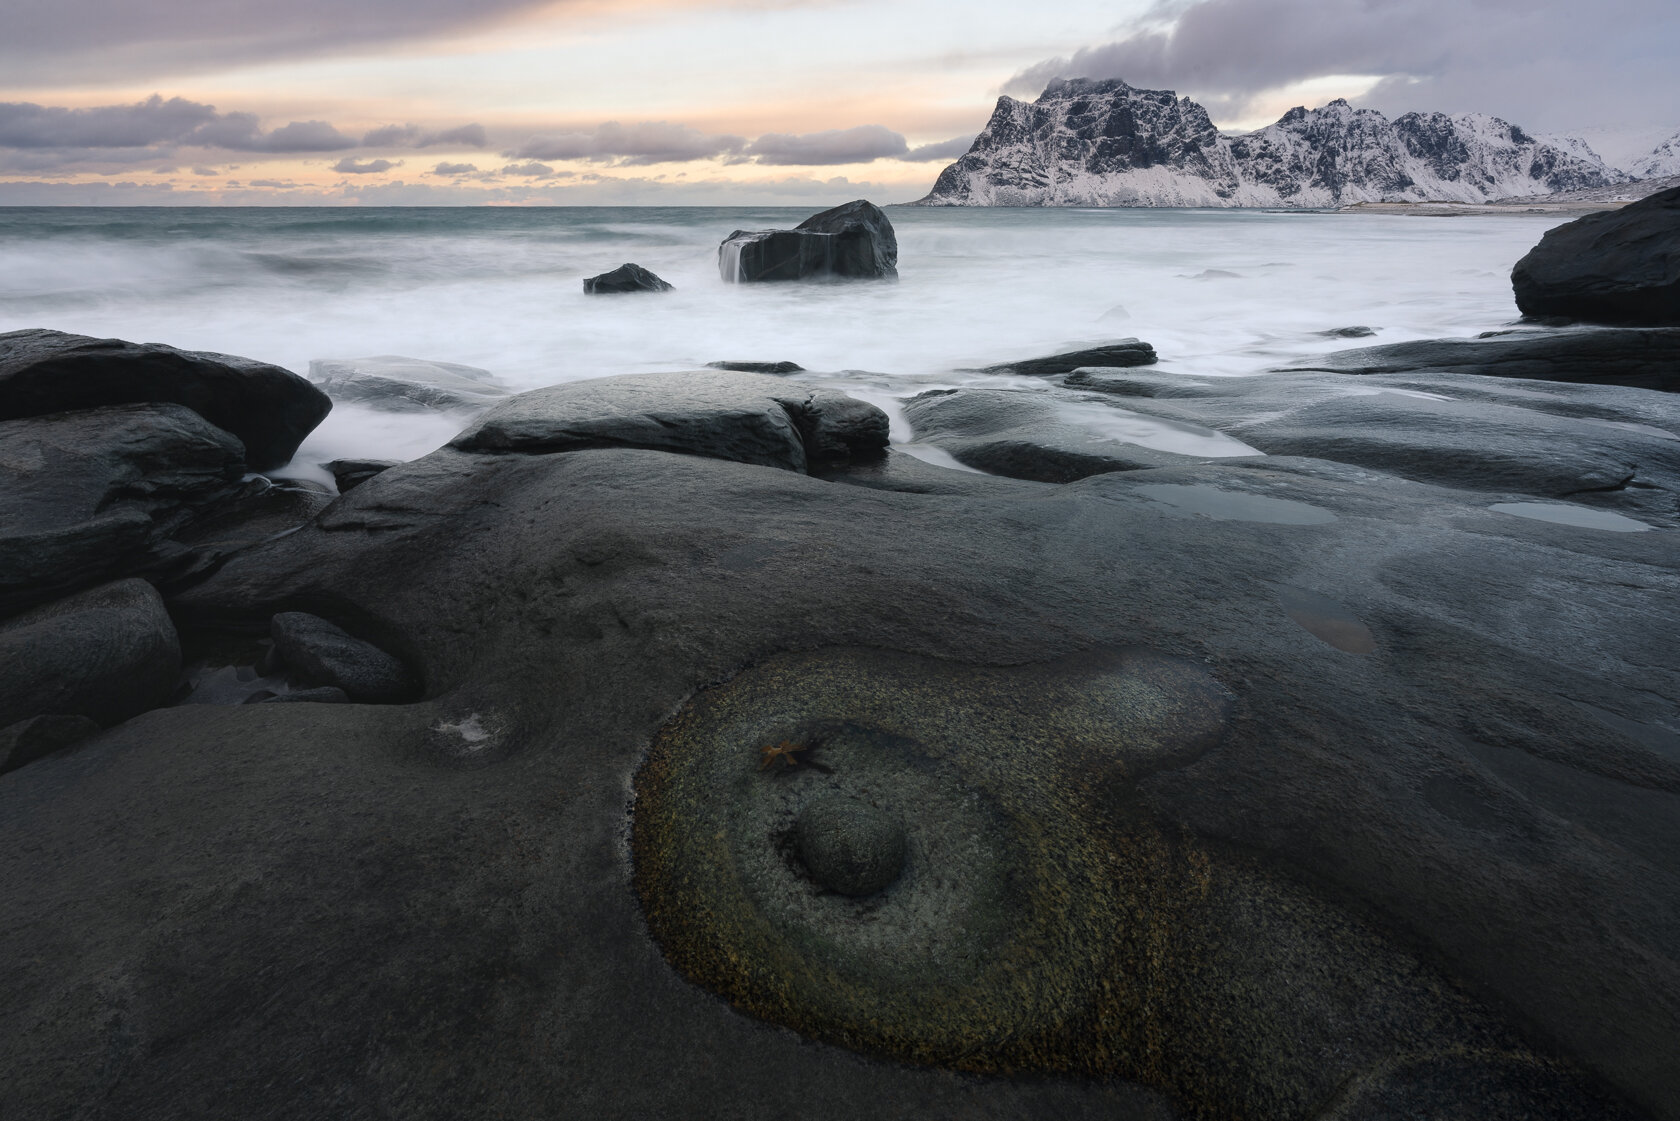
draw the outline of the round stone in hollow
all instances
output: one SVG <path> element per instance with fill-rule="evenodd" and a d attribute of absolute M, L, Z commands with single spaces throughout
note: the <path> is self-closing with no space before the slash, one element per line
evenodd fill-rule
<path fill-rule="evenodd" d="M 907 853 L 907 838 L 903 825 L 892 815 L 856 799 L 841 795 L 826 795 L 809 802 L 795 818 L 794 835 L 798 856 L 814 880 L 825 887 L 848 896 L 865 896 L 881 891 L 900 877 Z"/>

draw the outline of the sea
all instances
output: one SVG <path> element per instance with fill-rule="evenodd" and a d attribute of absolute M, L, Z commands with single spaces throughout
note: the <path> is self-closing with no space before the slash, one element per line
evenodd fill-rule
<path fill-rule="evenodd" d="M 717 246 L 735 230 L 793 227 L 818 208 L 264 208 L 0 208 L 0 331 L 37 327 L 244 355 L 307 374 L 312 360 L 394 355 L 481 367 L 513 390 L 628 373 L 694 369 L 714 360 L 793 361 L 809 371 L 795 377 L 849 392 L 889 410 L 895 443 L 947 467 L 955 462 L 917 444 L 896 403 L 926 389 L 984 384 L 1051 392 L 1039 379 L 981 374 L 976 368 L 1135 336 L 1155 345 L 1162 371 L 1202 377 L 1260 376 L 1291 361 L 1350 346 L 1496 331 L 1516 321 L 1509 269 L 1560 217 L 1554 214 L 1433 217 L 1349 212 L 1134 209 L 888 208 L 899 242 L 899 281 L 731 284 L 719 276 Z M 442 445 L 467 422 L 457 414 L 388 413 L 342 404 L 301 448 L 289 474 L 324 478 L 319 463 L 344 456 L 412 459 Z M 1243 446 L 1130 416 L 1127 439 L 1193 454 L 1244 454 Z M 670 293 L 589 297 L 581 280 L 627 262 L 643 265 L 676 286 Z M 1115 411 L 1069 405 L 1070 424 L 1111 425 Z M 1369 326 L 1376 336 L 1348 341 L 1322 332 Z"/>

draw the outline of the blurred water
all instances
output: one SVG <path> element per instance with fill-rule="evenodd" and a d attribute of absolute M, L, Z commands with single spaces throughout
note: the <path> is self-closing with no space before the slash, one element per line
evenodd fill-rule
<path fill-rule="evenodd" d="M 900 245 L 900 282 L 727 285 L 718 274 L 716 247 L 732 230 L 794 226 L 809 210 L 768 208 L 0 208 L 0 331 L 35 326 L 248 355 L 306 373 L 310 359 L 396 354 L 484 367 L 517 388 L 627 372 L 684 369 L 718 359 L 793 360 L 815 371 L 869 371 L 833 379 L 872 399 L 906 395 L 934 385 L 1035 383 L 959 372 L 972 367 L 1135 335 L 1156 345 L 1164 370 L 1207 376 L 1254 374 L 1292 358 L 1359 344 L 1479 332 L 1514 319 L 1508 270 L 1557 219 L 1549 215 L 1430 218 L 1361 214 L 1156 210 L 893 209 Z M 452 420 L 385 418 L 342 409 L 324 436 L 368 439 L 364 454 L 434 439 Z M 580 280 L 627 261 L 647 266 L 677 287 L 662 296 L 585 297 Z M 1329 339 L 1314 332 L 1355 324 L 1379 329 L 1374 340 Z"/>

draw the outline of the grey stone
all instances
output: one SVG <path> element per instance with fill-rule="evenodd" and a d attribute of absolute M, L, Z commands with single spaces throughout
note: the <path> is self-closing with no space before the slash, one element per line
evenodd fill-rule
<path fill-rule="evenodd" d="M 878 454 L 887 444 L 887 419 L 880 410 L 842 394 L 812 390 L 765 375 L 705 372 L 630 375 L 561 384 L 523 394 L 486 414 L 451 442 L 453 447 L 471 451 L 546 453 L 615 446 L 679 452 L 804 472 L 810 463 Z"/>
<path fill-rule="evenodd" d="M 583 280 L 583 289 L 586 294 L 620 294 L 636 292 L 660 292 L 672 290 L 673 286 L 647 269 L 633 263 L 626 263 L 613 270 Z"/>
<path fill-rule="evenodd" d="M 1297 363 L 1287 369 L 1327 371 L 1360 375 L 1383 373 L 1450 373 L 1626 386 L 1680 393 L 1680 329 L 1598 328 L 1572 328 L 1560 330 L 1523 330 L 1494 332 L 1472 339 L 1419 340 L 1337 352 Z"/>
<path fill-rule="evenodd" d="M 0 728 L 43 715 L 85 717 L 104 727 L 166 703 L 175 688 L 181 668 L 180 647 L 175 629 L 157 591 L 144 580 L 126 578 L 33 609 L 0 624 Z"/>
<path fill-rule="evenodd" d="M 88 717 L 76 715 L 43 715 L 29 718 L 0 729 L 0 775 L 11 771 L 85 739 L 99 730 L 99 725 Z"/>
<path fill-rule="evenodd" d="M 793 280 L 826 276 L 859 279 L 897 279 L 897 239 L 889 219 L 878 207 L 862 199 L 813 215 L 793 230 L 734 231 L 719 246 L 719 269 L 725 281 L 748 282 Z"/>
<path fill-rule="evenodd" d="M 707 368 L 741 372 L 779 375 L 784 374 L 803 372 L 805 368 L 791 361 L 745 361 L 723 360 L 706 363 Z"/>
<path fill-rule="evenodd" d="M 334 687 L 360 703 L 399 703 L 413 699 L 419 692 L 418 682 L 402 661 L 370 643 L 352 636 L 337 625 L 307 612 L 280 612 L 271 619 L 270 634 L 278 661 L 289 673 L 313 688 Z M 308 699 L 322 699 L 323 694 Z"/>
<path fill-rule="evenodd" d="M 246 465 L 239 440 L 181 404 L 150 403 L 111 406 L 0 422 L 0 617 L 113 577 L 162 570 L 185 551 L 169 537 L 191 521 L 197 511 L 236 494 Z"/>
<path fill-rule="evenodd" d="M 258 699 L 253 703 L 347 703 L 350 699 L 345 690 L 334 686 L 322 686 L 312 688 L 292 690 L 282 693 L 271 695 Z"/>
<path fill-rule="evenodd" d="M 310 379 L 333 400 L 398 412 L 483 410 L 510 396 L 508 390 L 497 384 L 492 374 L 476 367 L 390 355 L 350 359 L 317 359 L 310 362 Z"/>
<path fill-rule="evenodd" d="M 386 459 L 339 459 L 321 465 L 333 475 L 335 483 L 340 493 L 347 492 L 381 472 L 399 464 L 402 460 Z"/>
<path fill-rule="evenodd" d="M 33 329 L 0 334 L 0 421 L 103 406 L 166 401 L 190 408 L 212 424 L 237 436 L 252 470 L 264 470 L 288 463 L 302 439 L 318 425 L 332 407 L 328 397 L 299 376 L 277 366 L 231 355 L 185 351 L 159 344 L 137 344 L 115 339 L 99 339 L 49 330 Z"/>
<path fill-rule="evenodd" d="M 849 896 L 867 896 L 883 890 L 899 878 L 907 853 L 907 836 L 903 824 L 891 815 L 854 798 L 829 794 L 812 800 L 800 810 L 794 824 L 794 837 L 799 857 L 814 880 L 822 886 Z"/>
<path fill-rule="evenodd" d="M 1335 338 L 1361 338 L 1374 336 L 1377 331 L 1367 326 L 1351 326 L 1329 329 L 1317 332 L 1320 336 Z"/>
<path fill-rule="evenodd" d="M 1113 343 L 1046 356 L 1003 363 L 985 367 L 983 372 L 994 373 L 1008 372 L 1039 376 L 1050 376 L 1066 374 L 1082 367 L 1131 367 L 1156 364 L 1158 358 L 1152 345 L 1135 338 L 1126 338 Z"/>
<path fill-rule="evenodd" d="M 1517 305 L 1524 315 L 1542 317 L 1558 316 L 1598 323 L 1680 327 L 1680 187 L 1674 187 L 1615 210 L 1590 214 L 1550 230 L 1513 268 L 1511 279 Z"/>

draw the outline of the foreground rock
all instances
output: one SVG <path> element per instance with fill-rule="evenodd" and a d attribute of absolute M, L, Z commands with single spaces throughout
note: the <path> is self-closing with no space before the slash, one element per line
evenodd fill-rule
<path fill-rule="evenodd" d="M 1675 187 L 1616 210 L 1591 214 L 1546 232 L 1540 243 L 1516 264 L 1511 275 L 1516 303 L 1526 316 L 1561 317 L 1600 323 L 1657 326 L 1680 326 L 1680 187 Z"/>
<path fill-rule="evenodd" d="M 310 362 L 310 379 L 335 400 L 365 405 L 386 411 L 411 412 L 434 410 L 483 410 L 506 398 L 510 392 L 497 384 L 492 373 L 475 367 L 388 355 L 351 359 L 317 359 Z"/>
<path fill-rule="evenodd" d="M 813 215 L 793 230 L 735 231 L 719 246 L 719 269 L 724 280 L 734 282 L 793 280 L 824 276 L 866 279 L 896 279 L 897 249 L 896 235 L 885 213 L 867 201 L 859 200 Z"/>
<path fill-rule="evenodd" d="M 1114 343 L 1041 357 L 997 364 L 983 369 L 987 373 L 1014 373 L 1038 376 L 1051 376 L 1069 373 L 1081 367 L 1132 367 L 1155 364 L 1158 359 L 1153 346 L 1136 338 L 1125 338 Z"/>
<path fill-rule="evenodd" d="M 0 616 L 115 576 L 159 570 L 186 553 L 184 547 L 170 538 L 203 509 L 236 495 L 246 465 L 239 440 L 179 404 L 128 404 L 0 422 Z"/>
<path fill-rule="evenodd" d="M 281 612 L 270 621 L 275 659 L 310 692 L 329 688 L 339 690 L 351 700 L 368 703 L 397 703 L 415 698 L 420 686 L 401 661 L 371 643 L 355 638 L 331 622 L 306 612 Z M 323 693 L 294 699 L 333 699 Z"/>
<path fill-rule="evenodd" d="M 702 372 L 621 376 L 561 384 L 521 395 L 485 415 L 450 443 L 465 451 L 547 453 L 606 447 L 628 447 L 677 452 L 804 472 L 811 465 L 878 455 L 887 443 L 887 417 L 873 406 L 840 393 L 813 390 L 766 375 Z"/>
<path fill-rule="evenodd" d="M 143 580 L 128 578 L 35 609 L 0 624 L 0 664 L 6 667 L 0 686 L 0 728 L 40 716 L 81 716 L 100 725 L 112 725 L 165 702 L 173 691 L 180 669 L 180 649 L 175 629 L 158 593 Z"/>
<path fill-rule="evenodd" d="M 660 292 L 672 290 L 673 286 L 647 269 L 633 263 L 626 263 L 613 270 L 583 280 L 583 289 L 586 294 L 620 294 L 636 292 Z"/>
<path fill-rule="evenodd" d="M 302 439 L 321 422 L 332 406 L 327 396 L 300 377 L 280 367 L 230 355 L 180 350 L 159 344 L 138 344 L 115 339 L 100 339 L 48 330 L 33 329 L 0 334 L 0 421 L 121 404 L 167 402 L 183 405 L 240 440 L 250 469 L 262 471 L 288 463 Z"/>
<path fill-rule="evenodd" d="M 555 440 L 598 439 L 614 408 L 600 382 L 575 401 L 529 395 L 500 452 L 450 447 L 372 477 L 300 530 L 240 553 L 171 605 L 185 625 L 255 635 L 302 606 L 398 652 L 428 690 L 418 703 L 193 705 L 151 712 L 0 779 L 1 1107 L 7 1115 L 122 1118 L 178 1112 L 185 1095 L 237 1116 L 679 1116 L 881 1118 L 1332 1118 L 1501 1115 L 1539 1119 L 1680 1118 L 1674 1023 L 1680 1003 L 1680 735 L 1680 569 L 1667 532 L 1608 533 L 1502 513 L 1506 493 L 1449 489 L 1318 458 L 1254 457 L 1103 474 L 1059 487 L 959 473 L 949 488 L 894 491 L 892 460 L 817 478 L 702 452 L 760 444 L 764 417 L 721 373 L 716 385 L 626 378 L 621 423 L 633 433 L 680 403 L 690 455 Z M 1626 389 L 1464 380 L 1616 413 L 1670 397 Z M 1127 407 L 1238 406 L 1152 371 L 1093 374 L 1140 381 Z"/>
<path fill-rule="evenodd" d="M 1624 386 L 1680 393 L 1680 329 L 1577 328 L 1560 330 L 1521 330 L 1494 332 L 1472 339 L 1435 339 L 1389 344 L 1336 352 L 1292 365 L 1289 369 L 1330 371 L 1344 374 L 1445 373 Z"/>
<path fill-rule="evenodd" d="M 390 459 L 341 459 L 331 461 L 322 465 L 333 477 L 336 486 L 340 493 L 346 492 L 385 470 L 397 465 L 403 461 Z"/>
<path fill-rule="evenodd" d="M 0 774 L 6 773 L 84 740 L 99 730 L 99 724 L 84 716 L 45 715 L 28 718 L 0 729 Z"/>

